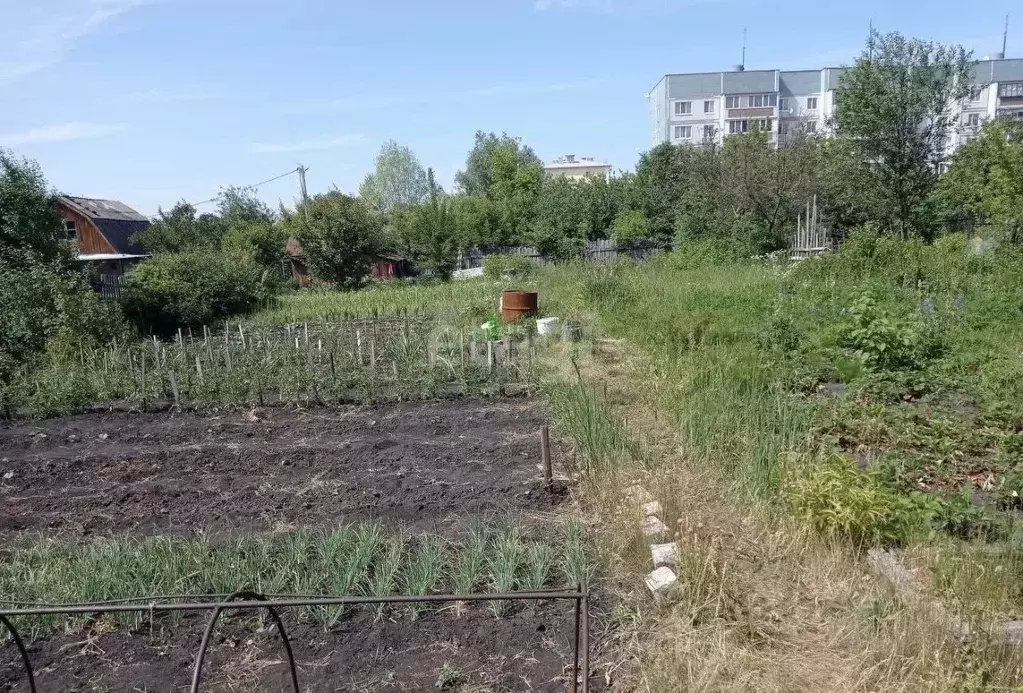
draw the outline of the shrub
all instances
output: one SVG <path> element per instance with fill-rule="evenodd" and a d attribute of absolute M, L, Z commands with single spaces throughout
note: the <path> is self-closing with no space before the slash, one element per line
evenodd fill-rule
<path fill-rule="evenodd" d="M 354 290 L 362 287 L 369 277 L 371 268 L 380 251 L 380 222 L 363 201 L 335 190 L 324 194 L 317 195 L 300 205 L 296 211 L 283 217 L 284 228 L 299 241 L 307 263 L 314 278 L 334 285 L 341 290 Z"/>
<path fill-rule="evenodd" d="M 925 515 L 916 511 L 918 503 L 891 491 L 872 475 L 862 473 L 848 458 L 837 455 L 799 470 L 785 485 L 784 494 L 787 505 L 793 514 L 824 535 L 850 541 L 858 546 L 901 543 L 927 524 Z"/>
<path fill-rule="evenodd" d="M 507 254 L 505 255 L 494 255 L 486 257 L 483 262 L 484 277 L 491 280 L 499 280 L 506 275 L 518 278 L 527 278 L 533 276 L 537 270 L 537 266 L 535 262 L 524 256 L 516 254 Z"/>
<path fill-rule="evenodd" d="M 924 366 L 926 361 L 935 356 L 940 347 L 935 337 L 929 333 L 922 321 L 911 316 L 897 317 L 882 309 L 870 293 L 863 293 L 847 310 L 848 321 L 843 332 L 843 342 L 863 363 L 866 368 L 876 371 L 916 370 Z"/>
<path fill-rule="evenodd" d="M 259 268 L 224 254 L 213 252 L 166 253 L 136 266 L 129 274 L 126 288 L 122 296 L 122 307 L 126 316 L 142 331 L 170 337 L 180 326 L 197 326 L 214 323 L 222 319 L 251 309 L 262 299 L 264 291 Z"/>
<path fill-rule="evenodd" d="M 84 275 L 72 269 L 59 260 L 45 264 L 26 255 L 21 263 L 0 267 L 0 381 L 9 380 L 19 368 L 38 366 L 46 352 L 58 355 L 104 342 L 120 330 L 121 325 L 115 308 L 105 302 L 92 290 Z"/>

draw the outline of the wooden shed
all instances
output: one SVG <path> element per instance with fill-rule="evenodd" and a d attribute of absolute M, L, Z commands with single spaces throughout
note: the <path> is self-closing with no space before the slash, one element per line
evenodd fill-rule
<path fill-rule="evenodd" d="M 142 248 L 131 239 L 134 234 L 147 229 L 151 223 L 146 217 L 121 202 L 110 200 L 65 196 L 60 196 L 54 200 L 55 209 L 63 220 L 66 239 L 76 245 L 79 262 L 86 263 L 100 276 L 121 276 L 136 263 L 147 256 Z"/>

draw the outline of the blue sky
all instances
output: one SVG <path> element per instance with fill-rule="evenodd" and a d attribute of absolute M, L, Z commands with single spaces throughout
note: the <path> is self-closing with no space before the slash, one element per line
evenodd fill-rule
<path fill-rule="evenodd" d="M 1003 17 L 1018 0 L 928 1 L 862 0 L 858 2 L 723 0 L 114 0 L 0 0 L 0 145 L 40 162 L 52 186 L 71 194 L 119 199 L 149 215 L 182 199 L 197 201 L 213 197 L 221 186 L 252 184 L 305 164 L 311 193 L 335 186 L 356 191 L 383 142 L 390 138 L 411 146 L 446 186 L 463 163 L 477 128 L 521 136 L 545 161 L 563 153 L 597 156 L 627 170 L 650 142 L 645 94 L 663 73 L 726 69 L 739 60 L 743 26 L 748 26 L 748 68 L 810 68 L 848 63 L 859 53 L 871 18 L 878 28 L 964 45 L 982 55 L 1000 48 Z M 298 181 L 290 177 L 260 188 L 259 194 L 272 204 L 295 202 Z M 1009 38 L 1009 57 L 1023 56 L 1023 12 Z"/>

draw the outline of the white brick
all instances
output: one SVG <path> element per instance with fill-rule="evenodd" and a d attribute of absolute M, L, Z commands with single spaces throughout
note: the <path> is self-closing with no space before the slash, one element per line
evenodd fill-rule
<path fill-rule="evenodd" d="M 643 535 L 649 538 L 660 538 L 666 536 L 670 529 L 656 516 L 648 516 L 643 521 Z"/>
<path fill-rule="evenodd" d="M 665 567 L 672 569 L 677 568 L 678 558 L 678 551 L 676 543 L 669 543 L 667 544 L 651 544 L 651 550 L 652 560 L 654 569 Z"/>
<path fill-rule="evenodd" d="M 655 600 L 659 601 L 668 597 L 674 592 L 677 584 L 677 578 L 674 572 L 670 568 L 664 567 L 659 567 L 644 578 L 645 583 Z"/>

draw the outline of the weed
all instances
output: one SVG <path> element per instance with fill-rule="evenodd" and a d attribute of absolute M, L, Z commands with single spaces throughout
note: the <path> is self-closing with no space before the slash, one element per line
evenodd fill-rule
<path fill-rule="evenodd" d="M 445 664 L 438 677 L 435 687 L 442 690 L 451 690 L 468 682 L 468 677 L 459 669 L 448 664 Z"/>

